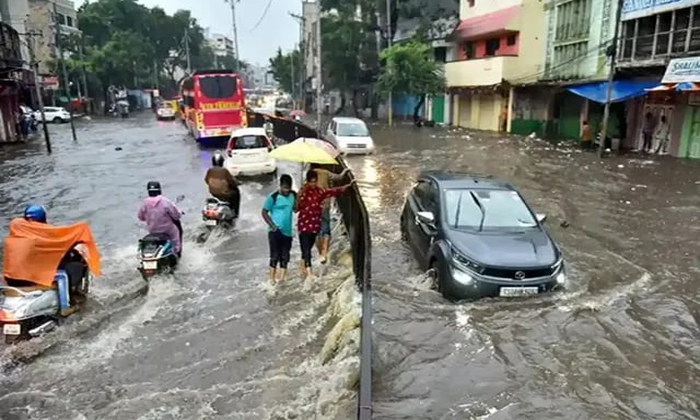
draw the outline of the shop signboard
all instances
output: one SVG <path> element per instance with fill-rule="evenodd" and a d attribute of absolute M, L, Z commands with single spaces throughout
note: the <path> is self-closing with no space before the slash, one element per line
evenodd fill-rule
<path fill-rule="evenodd" d="M 623 21 L 652 15 L 677 9 L 685 8 L 700 4 L 700 0 L 624 0 L 621 18 Z"/>
<path fill-rule="evenodd" d="M 49 75 L 43 75 L 45 76 L 41 76 L 41 82 L 44 88 L 44 89 L 51 90 L 58 90 L 60 86 L 59 80 L 57 76 Z"/>
<path fill-rule="evenodd" d="M 668 65 L 661 83 L 665 84 L 669 83 L 700 82 L 700 57 L 689 57 L 687 58 L 679 58 L 671 60 Z"/>

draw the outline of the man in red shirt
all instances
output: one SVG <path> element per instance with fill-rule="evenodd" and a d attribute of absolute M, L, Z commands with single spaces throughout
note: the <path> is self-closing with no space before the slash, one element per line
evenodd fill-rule
<path fill-rule="evenodd" d="M 298 228 L 302 259 L 300 268 L 303 276 L 307 278 L 311 275 L 311 251 L 314 245 L 318 233 L 321 229 L 321 220 L 323 208 L 323 203 L 327 198 L 338 196 L 342 193 L 355 182 L 354 180 L 350 183 L 344 186 L 333 188 L 323 189 L 318 186 L 318 174 L 313 170 L 309 170 L 306 176 L 306 182 L 299 192 L 298 199 L 295 204 L 295 211 L 299 212 L 298 219 Z"/>

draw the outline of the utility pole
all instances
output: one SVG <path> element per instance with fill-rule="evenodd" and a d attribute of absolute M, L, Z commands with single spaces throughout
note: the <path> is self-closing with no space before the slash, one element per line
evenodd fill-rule
<path fill-rule="evenodd" d="M 294 66 L 295 68 L 294 55 L 295 51 L 294 49 L 290 55 L 290 59 L 291 81 L 291 89 L 292 101 L 294 104 L 296 100 L 295 77 L 295 71 Z"/>
<path fill-rule="evenodd" d="M 289 15 L 299 21 L 300 28 L 299 41 L 299 55 L 300 59 L 299 68 L 300 68 L 299 75 L 299 82 L 297 91 L 299 99 L 299 109 L 305 109 L 304 102 L 305 95 L 304 84 L 305 79 L 304 75 L 306 71 L 306 56 L 305 52 L 306 48 L 306 44 L 304 38 L 304 31 L 306 20 L 303 16 L 299 15 L 289 12 Z"/>
<path fill-rule="evenodd" d="M 235 50 L 234 55 L 235 62 L 234 65 L 234 71 L 237 72 L 239 71 L 239 47 L 237 33 L 237 27 L 236 16 L 235 3 L 241 0 L 227 0 L 231 6 L 232 20 L 232 24 L 234 40 L 234 46 Z"/>
<path fill-rule="evenodd" d="M 618 0 L 615 22 L 614 32 L 611 46 L 607 50 L 610 60 L 606 98 L 603 118 L 601 126 L 601 138 L 598 152 L 598 156 L 602 158 L 604 156 L 605 142 L 607 135 L 609 120 L 614 77 L 617 59 L 618 43 L 620 27 L 620 23 L 623 5 L 623 0 Z"/>
<path fill-rule="evenodd" d="M 390 49 L 392 45 L 391 20 L 391 0 L 386 0 L 387 24 L 386 28 L 387 34 L 387 44 Z M 393 92 L 390 90 L 388 94 L 388 125 L 391 126 L 393 125 Z M 387 65 L 391 65 L 388 62 Z"/>
<path fill-rule="evenodd" d="M 59 58 L 61 64 L 64 81 L 65 90 L 69 101 L 69 106 L 70 122 L 73 140 L 77 140 L 73 115 L 73 104 L 69 78 L 65 62 L 64 52 L 62 48 L 60 24 L 58 20 L 58 16 L 56 3 L 54 0 L 53 7 L 53 11 L 54 23 L 56 31 L 56 48 L 58 52 Z"/>
<path fill-rule="evenodd" d="M 84 39 L 81 35 L 81 43 L 79 47 L 79 52 L 81 60 L 81 74 L 83 85 L 83 91 L 85 98 L 89 98 L 88 86 L 87 82 L 87 78 L 84 61 L 84 56 L 83 45 Z"/>
<path fill-rule="evenodd" d="M 316 84 L 317 108 L 317 118 L 316 127 L 319 134 L 321 130 L 322 90 L 322 51 L 322 40 L 321 17 L 322 9 L 320 0 L 316 2 L 317 6 L 316 35 L 317 72 Z"/>
<path fill-rule="evenodd" d="M 30 67 L 32 68 L 35 88 L 43 129 L 47 151 L 50 155 L 52 152 L 50 138 L 45 115 L 43 99 L 39 85 L 40 81 L 38 69 L 38 62 L 36 59 L 34 49 L 34 36 L 39 36 L 42 34 L 35 32 L 28 33 L 28 48 L 30 56 Z"/>
<path fill-rule="evenodd" d="M 185 30 L 185 48 L 187 64 L 187 76 L 191 75 L 191 63 L 189 47 L 189 38 L 188 27 L 186 27 Z"/>

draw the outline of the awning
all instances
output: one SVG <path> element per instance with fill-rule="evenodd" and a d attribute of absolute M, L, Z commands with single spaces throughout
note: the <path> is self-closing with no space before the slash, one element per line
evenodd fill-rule
<path fill-rule="evenodd" d="M 513 26 L 511 23 L 518 15 L 520 11 L 520 6 L 515 6 L 503 9 L 495 12 L 467 19 L 462 20 L 454 32 L 454 37 L 464 40 L 478 38 L 487 35 L 512 30 L 518 30 L 518 28 Z"/>
<path fill-rule="evenodd" d="M 659 82 L 637 81 L 622 80 L 613 82 L 611 99 L 611 103 L 622 102 L 643 95 L 647 93 L 646 89 L 656 87 Z M 607 95 L 608 82 L 597 82 L 574 86 L 566 88 L 571 92 L 598 103 L 605 103 Z"/>

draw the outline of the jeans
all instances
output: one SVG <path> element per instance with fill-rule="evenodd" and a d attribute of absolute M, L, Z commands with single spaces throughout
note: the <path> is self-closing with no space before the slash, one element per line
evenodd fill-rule
<path fill-rule="evenodd" d="M 323 210 L 321 221 L 321 227 L 320 236 L 323 237 L 330 237 L 331 235 L 331 221 L 330 210 L 331 209 L 327 208 Z"/>
<path fill-rule="evenodd" d="M 311 262 L 312 258 L 311 253 L 316 240 L 317 233 L 305 232 L 300 232 L 299 236 L 302 258 L 307 268 L 312 266 Z"/>
<path fill-rule="evenodd" d="M 652 133 L 648 132 L 643 132 L 643 149 L 644 151 L 651 150 L 652 146 Z"/>
<path fill-rule="evenodd" d="M 292 243 L 292 237 L 286 236 L 280 230 L 268 232 L 268 238 L 270 254 L 270 268 L 277 268 L 278 263 L 281 269 L 286 269 L 290 258 L 290 251 Z"/>

